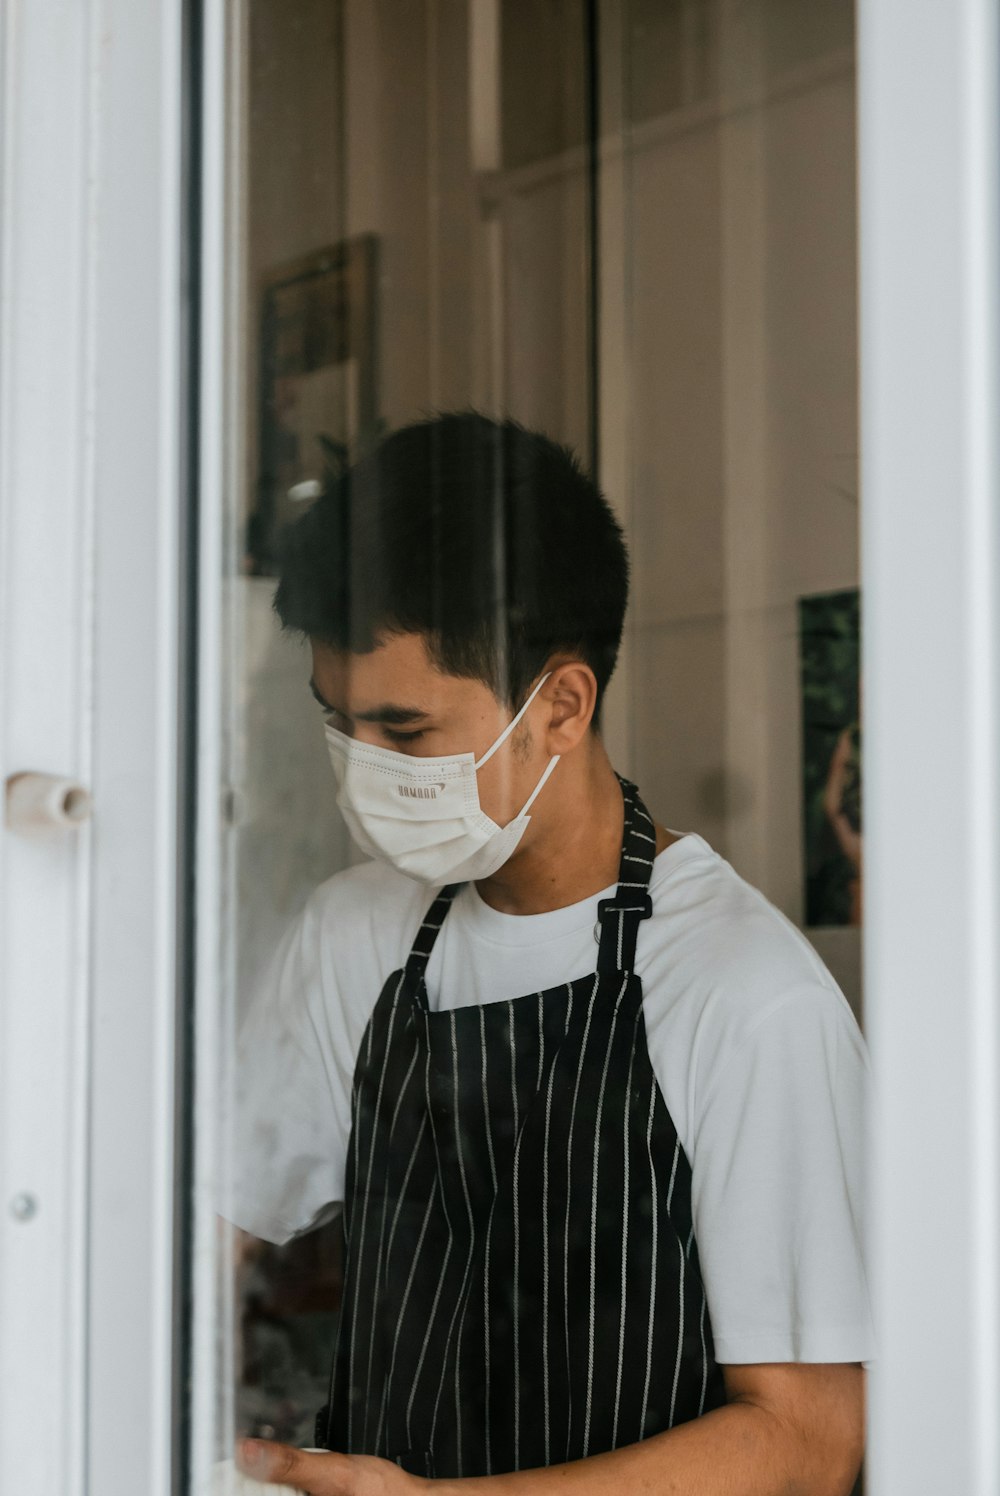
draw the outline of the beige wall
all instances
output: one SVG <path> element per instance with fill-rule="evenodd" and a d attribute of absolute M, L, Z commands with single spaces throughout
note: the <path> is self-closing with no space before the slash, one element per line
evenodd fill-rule
<path fill-rule="evenodd" d="M 857 399 L 854 79 L 847 6 L 799 7 L 792 36 L 781 32 L 781 6 L 723 5 L 715 68 L 719 94 L 638 122 L 626 137 L 628 191 L 623 198 L 622 272 L 631 287 L 627 324 L 621 502 L 633 544 L 635 581 L 629 628 L 627 687 L 616 697 L 618 740 L 656 813 L 677 829 L 697 829 L 797 923 L 804 914 L 797 600 L 804 595 L 854 586 L 858 581 Z M 860 1003 L 859 932 L 821 930 L 814 939 L 857 1007 Z"/>
<path fill-rule="evenodd" d="M 468 406 L 507 411 L 587 450 L 585 199 L 578 149 L 573 173 L 527 162 L 512 174 L 472 171 L 469 10 L 463 0 L 250 0 L 247 11 L 245 231 L 236 243 L 247 293 L 243 346 L 247 390 L 243 488 L 233 499 L 240 533 L 256 473 L 257 330 L 261 276 L 342 238 L 372 233 L 378 240 L 379 414 L 394 428 L 433 409 Z M 237 890 L 234 911 L 240 992 L 248 991 L 276 940 L 317 882 L 355 856 L 334 805 L 334 784 L 314 704 L 305 688 L 310 664 L 306 647 L 279 636 L 270 612 L 272 580 L 244 577 L 234 580 L 230 615 L 233 703 L 230 755 L 231 854 Z M 542 110 L 546 140 L 559 142 L 560 120 L 569 145 L 579 133 L 582 86 L 578 47 L 559 47 L 576 7 L 560 0 L 548 6 L 547 57 L 562 73 L 559 106 L 535 88 L 510 135 L 521 156 L 530 154 L 531 131 L 524 126 L 533 99 Z M 523 75 L 523 60 L 507 37 L 507 84 Z M 533 13 L 521 6 L 517 42 Z"/>
<path fill-rule="evenodd" d="M 677 829 L 697 829 L 795 920 L 802 915 L 800 735 L 796 599 L 857 583 L 857 498 L 854 82 L 850 5 L 841 0 L 688 0 L 671 8 L 671 68 L 660 68 L 662 6 L 605 2 L 602 15 L 602 475 L 630 531 L 635 577 L 627 651 L 606 727 L 620 768 L 634 774 L 656 814 Z M 481 140 L 488 99 L 471 82 L 468 6 L 454 0 L 251 0 L 247 278 L 349 234 L 378 236 L 380 412 L 393 427 L 430 409 L 474 404 L 516 415 L 587 452 L 587 202 L 573 5 L 546 4 L 546 77 L 557 73 L 561 114 L 538 104 L 539 156 L 531 151 L 532 73 L 506 59 L 500 74 L 518 128 L 494 122 L 516 165 L 475 173 L 469 144 L 474 110 Z M 316 839 L 315 804 L 333 804 L 332 782 L 298 652 L 268 630 L 269 583 L 244 584 L 246 716 L 258 738 L 246 796 L 258 808 L 244 828 L 242 901 L 257 933 L 275 922 L 259 911 L 281 891 L 281 921 L 319 877 L 350 855 L 339 829 Z M 852 998 L 858 1000 L 858 932 L 816 936 Z M 290 723 L 303 748 L 287 782 L 267 767 L 287 750 Z M 261 866 L 260 849 L 273 834 L 294 847 L 280 867 Z M 246 343 L 252 370 L 255 311 L 250 304 Z M 533 11 L 515 6 L 520 36 Z"/>
<path fill-rule="evenodd" d="M 433 408 L 468 402 L 473 354 L 469 333 L 472 325 L 474 194 L 468 156 L 468 100 L 466 7 L 441 0 L 346 0 L 347 222 L 351 235 L 366 232 L 378 236 L 381 272 L 379 290 L 381 412 L 392 428 Z"/>
<path fill-rule="evenodd" d="M 471 88 L 469 10 L 463 0 L 345 0 L 348 125 L 348 231 L 378 235 L 382 265 L 380 289 L 382 409 L 391 427 L 433 409 L 476 406 L 509 413 L 586 447 L 586 283 L 583 179 L 529 164 L 509 173 L 472 171 L 471 111 L 483 107 Z M 582 93 L 578 50 L 559 51 L 559 16 L 548 15 L 548 62 L 571 74 L 576 93 Z M 534 72 L 520 112 L 530 116 L 538 98 L 547 137 L 557 138 L 552 102 Z M 582 107 L 564 78 L 559 89 L 571 136 Z M 513 133 L 521 155 L 525 154 L 523 126 Z M 521 31 L 531 7 L 518 6 Z M 506 65 L 504 75 L 508 85 L 520 75 Z M 504 117 L 497 121 L 498 137 L 505 133 Z"/>

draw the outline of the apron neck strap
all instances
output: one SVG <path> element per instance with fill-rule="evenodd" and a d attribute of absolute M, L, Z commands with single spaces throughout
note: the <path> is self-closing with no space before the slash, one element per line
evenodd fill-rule
<path fill-rule="evenodd" d="M 624 826 L 622 851 L 616 892 L 612 898 L 600 900 L 598 906 L 599 951 L 598 956 L 598 973 L 605 974 L 631 972 L 635 965 L 637 941 L 640 923 L 653 915 L 649 885 L 656 848 L 655 828 L 635 785 L 618 774 L 624 801 Z"/>
<path fill-rule="evenodd" d="M 597 972 L 609 974 L 634 970 L 638 931 L 641 921 L 652 916 L 652 904 L 648 889 L 656 847 L 654 825 L 633 783 L 617 774 L 624 800 L 624 830 L 617 889 L 613 898 L 600 900 L 598 906 L 598 927 L 600 934 Z M 462 883 L 444 886 L 433 900 L 416 935 L 405 966 L 405 985 L 414 994 L 424 974 L 438 934 L 452 902 Z"/>
<path fill-rule="evenodd" d="M 418 930 L 405 965 L 404 974 L 404 984 L 411 994 L 415 994 L 423 977 L 439 931 L 452 901 L 462 884 L 454 883 L 442 888 L 430 905 Z"/>

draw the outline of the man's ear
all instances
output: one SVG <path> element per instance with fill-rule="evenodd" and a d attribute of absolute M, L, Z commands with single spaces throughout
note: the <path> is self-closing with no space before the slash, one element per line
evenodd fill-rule
<path fill-rule="evenodd" d="M 577 746 L 587 733 L 593 720 L 598 695 L 596 678 L 590 666 L 578 659 L 551 665 L 551 673 L 540 694 L 550 707 L 549 723 L 546 735 L 546 746 L 550 754 L 565 754 Z"/>

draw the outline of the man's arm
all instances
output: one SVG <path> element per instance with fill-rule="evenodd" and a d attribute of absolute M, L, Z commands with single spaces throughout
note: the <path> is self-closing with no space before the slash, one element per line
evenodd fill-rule
<path fill-rule="evenodd" d="M 421 1491 L 436 1496 L 600 1496 L 618 1493 L 630 1496 L 849 1496 L 860 1468 L 864 1441 L 864 1372 L 853 1364 L 763 1364 L 723 1367 L 728 1399 L 726 1406 L 639 1443 L 575 1462 L 496 1476 L 427 1480 L 405 1473 L 389 1461 L 366 1456 L 307 1454 L 279 1445 L 251 1441 L 241 1447 L 239 1464 L 254 1479 L 289 1485 L 313 1496 L 410 1496 Z"/>

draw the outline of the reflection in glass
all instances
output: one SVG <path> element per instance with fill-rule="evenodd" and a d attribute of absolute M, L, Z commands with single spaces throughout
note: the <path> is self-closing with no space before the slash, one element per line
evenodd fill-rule
<path fill-rule="evenodd" d="M 860 865 L 851 870 L 846 831 L 860 832 L 856 666 L 814 646 L 829 598 L 858 613 L 853 7 L 842 0 L 631 0 L 621 5 L 460 3 L 426 0 L 233 0 L 245 40 L 231 170 L 240 207 L 230 252 L 238 417 L 232 420 L 224 610 L 226 669 L 219 691 L 223 738 L 224 879 L 219 990 L 199 997 L 221 1005 L 230 1046 L 261 992 L 301 958 L 296 932 L 313 890 L 362 858 L 336 810 L 337 785 L 308 681 L 316 665 L 304 641 L 281 631 L 273 607 L 283 527 L 309 511 L 381 437 L 442 409 L 513 417 L 598 463 L 596 476 L 624 526 L 632 558 L 631 601 L 621 658 L 602 715 L 610 759 L 675 826 L 697 832 L 808 935 L 860 1015 Z M 223 1229 L 212 1432 L 203 1439 L 224 1459 L 238 1431 L 312 1445 L 315 1413 L 324 1403 L 344 1272 L 334 1202 L 317 1209 L 310 1230 L 279 1245 Z M 215 1173 L 239 1173 L 222 1149 Z"/>

